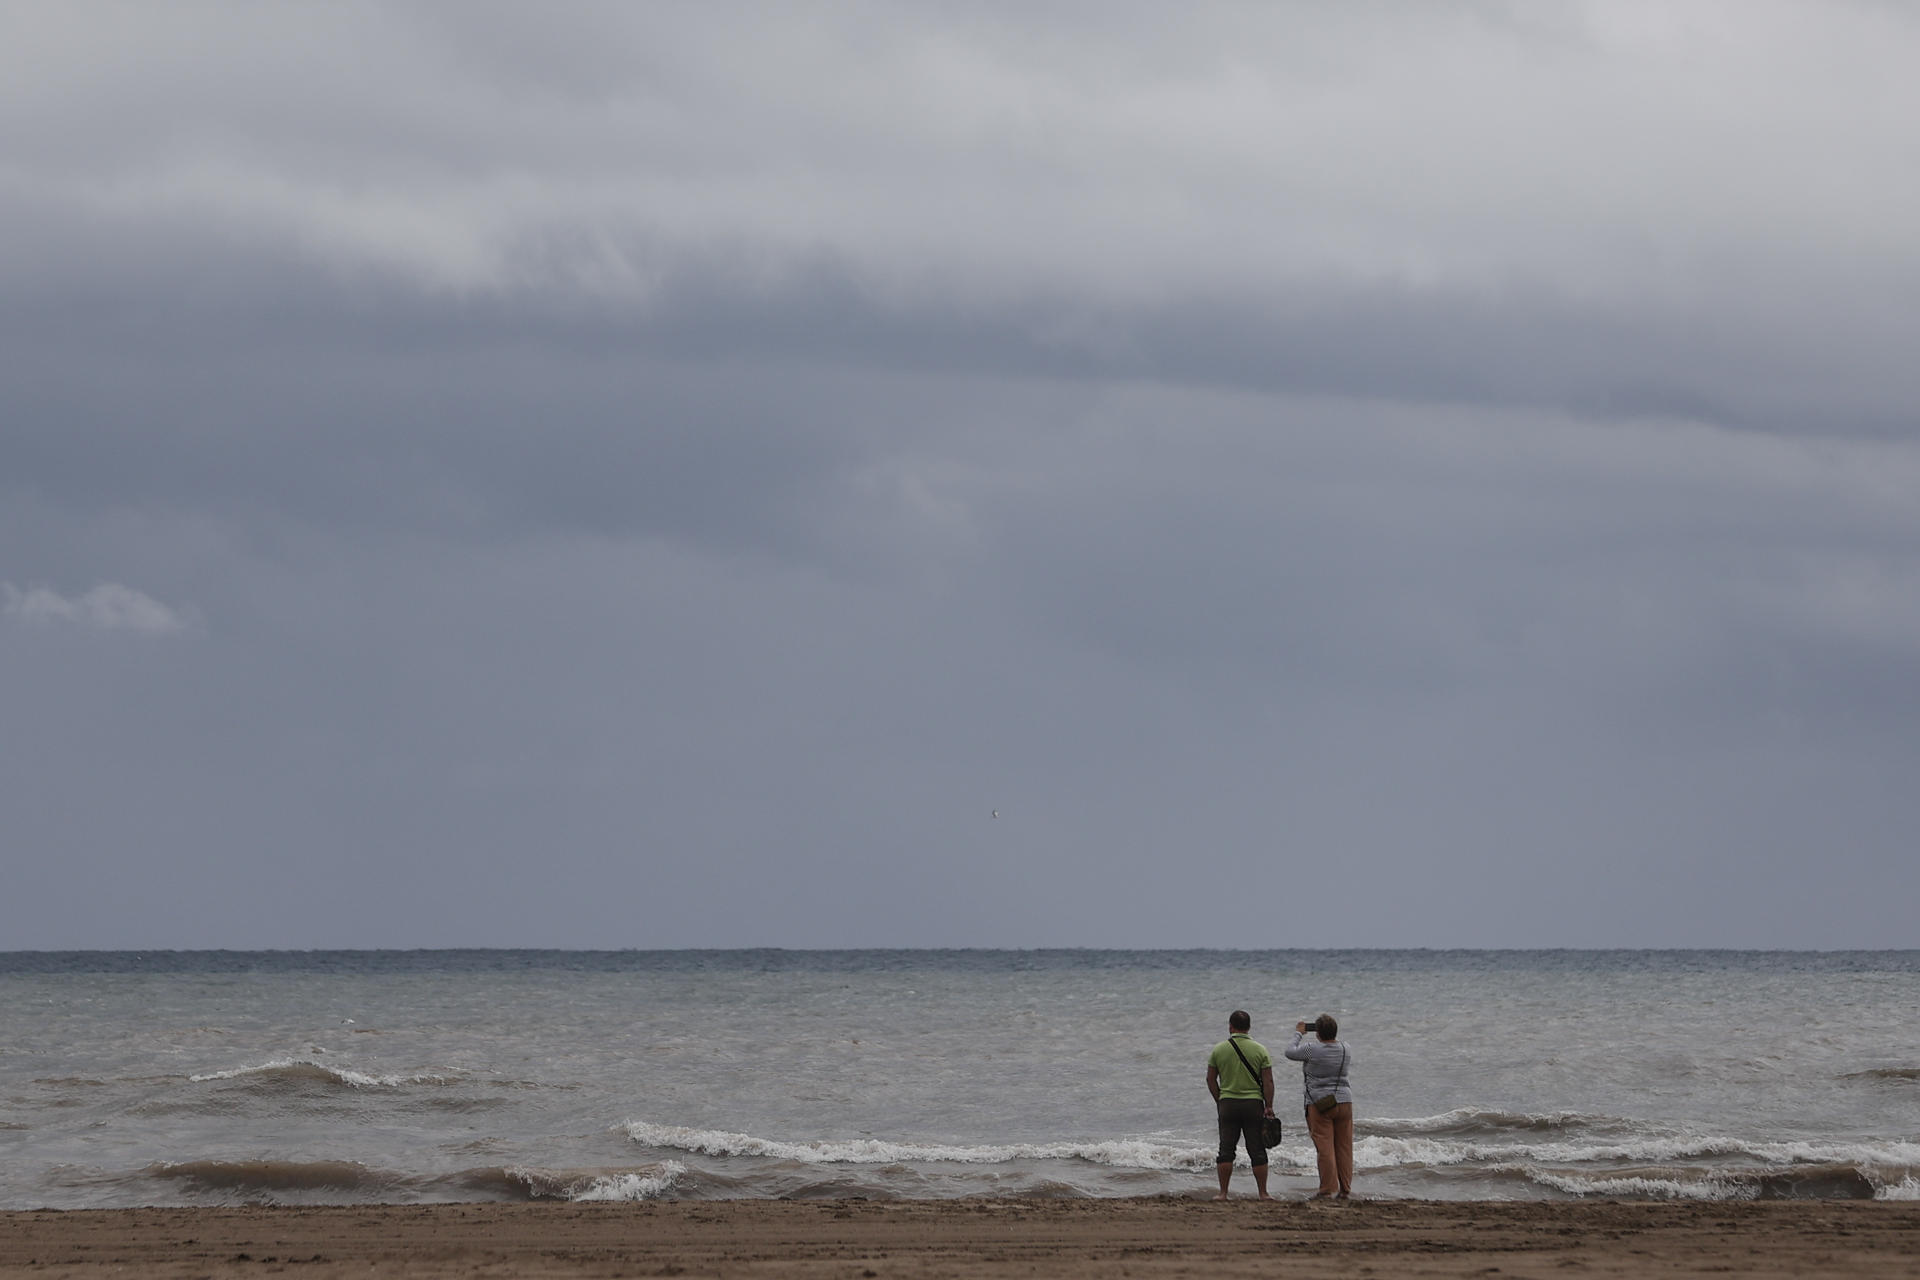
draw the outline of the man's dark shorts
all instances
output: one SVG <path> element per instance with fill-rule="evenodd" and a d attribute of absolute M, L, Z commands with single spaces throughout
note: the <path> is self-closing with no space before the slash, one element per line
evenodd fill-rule
<path fill-rule="evenodd" d="M 1229 1163 L 1234 1159 L 1237 1142 L 1243 1137 L 1251 1165 L 1258 1167 L 1266 1165 L 1268 1160 L 1262 1134 L 1265 1105 L 1261 1099 L 1222 1098 L 1217 1101 L 1219 1145 L 1217 1163 Z"/>

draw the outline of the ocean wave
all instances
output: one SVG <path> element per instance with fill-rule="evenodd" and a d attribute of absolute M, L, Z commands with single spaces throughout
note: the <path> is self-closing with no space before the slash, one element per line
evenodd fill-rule
<path fill-rule="evenodd" d="M 662 1198 L 686 1174 L 686 1166 L 671 1160 L 645 1166 L 583 1169 L 550 1169 L 525 1166 L 493 1166 L 446 1174 L 404 1173 L 351 1161 L 318 1160 L 304 1161 L 262 1158 L 246 1160 L 209 1159 L 156 1163 L 139 1172 L 141 1177 L 183 1184 L 195 1191 L 217 1193 L 226 1199 L 252 1203 L 299 1201 L 391 1202 L 419 1200 L 498 1200 L 635 1201 Z"/>
<path fill-rule="evenodd" d="M 1920 1067 L 1884 1067 L 1848 1073 L 1839 1078 L 1847 1080 L 1920 1081 Z"/>
<path fill-rule="evenodd" d="M 192 1075 L 188 1079 L 194 1083 L 241 1081 L 270 1086 L 278 1084 L 303 1086 L 317 1084 L 358 1089 L 383 1088 L 399 1088 L 412 1085 L 448 1086 L 460 1083 L 460 1076 L 435 1074 L 379 1075 L 326 1065 L 303 1059 L 279 1059 L 267 1063 Z"/>
<path fill-rule="evenodd" d="M 1356 1165 L 1361 1173 L 1376 1176 L 1450 1170 L 1468 1178 L 1519 1178 L 1568 1194 L 1702 1199 L 1779 1198 L 1891 1198 L 1920 1165 L 1920 1144 L 1904 1142 L 1764 1142 L 1709 1135 L 1648 1136 L 1619 1141 L 1474 1142 L 1450 1139 L 1438 1130 L 1479 1122 L 1457 1115 L 1412 1121 L 1435 1131 L 1417 1137 L 1365 1136 L 1355 1142 Z M 964 1145 L 864 1139 L 782 1141 L 742 1133 L 629 1121 L 615 1128 L 638 1145 L 721 1158 L 755 1158 L 809 1166 L 902 1166 L 884 1180 L 899 1181 L 916 1165 L 949 1164 L 976 1166 L 1075 1160 L 1117 1169 L 1169 1172 L 1211 1171 L 1213 1147 L 1137 1138 L 1066 1142 Z M 1291 1142 L 1269 1150 L 1270 1163 L 1281 1172 L 1310 1170 L 1315 1162 L 1312 1148 L 1295 1129 Z M 1515 1116 L 1512 1131 L 1576 1128 L 1594 1117 L 1568 1117 L 1523 1127 Z"/>
<path fill-rule="evenodd" d="M 1356 1167 L 1374 1170 L 1468 1164 L 1506 1164 L 1524 1162 L 1563 1166 L 1599 1163 L 1669 1164 L 1687 1160 L 1744 1159 L 1770 1165 L 1844 1165 L 1870 1169 L 1920 1166 L 1920 1143 L 1900 1141 L 1819 1143 L 1805 1141 L 1769 1142 L 1708 1135 L 1680 1135 L 1642 1138 L 1612 1143 L 1575 1142 L 1509 1143 L 1455 1142 L 1432 1138 L 1361 1137 L 1355 1141 Z"/>
<path fill-rule="evenodd" d="M 721 1158 L 691 1174 L 688 1161 L 667 1157 L 640 1164 L 582 1168 L 506 1162 L 452 1172 L 380 1168 L 350 1160 L 200 1159 L 161 1163 L 110 1179 L 172 1183 L 194 1202 L 262 1204 L 513 1201 L 630 1202 L 688 1198 L 835 1198 L 908 1199 L 984 1195 L 1022 1198 L 1166 1193 L 1211 1177 L 1212 1147 L 1147 1141 L 1035 1143 L 972 1146 L 867 1140 L 782 1143 L 740 1134 L 629 1122 L 618 1129 L 637 1143 Z M 1426 1191 L 1506 1198 L 1523 1186 L 1551 1196 L 1701 1201 L 1784 1200 L 1920 1200 L 1920 1165 L 1889 1162 L 1886 1148 L 1875 1146 L 1872 1160 L 1744 1162 L 1506 1160 L 1377 1166 L 1358 1150 L 1360 1174 L 1401 1195 Z M 1291 1146 L 1271 1151 L 1273 1168 L 1283 1177 L 1311 1175 L 1312 1147 L 1296 1137 Z"/>
<path fill-rule="evenodd" d="M 1862 1200 L 1882 1198 L 1887 1184 L 1869 1170 L 1850 1164 L 1799 1165 L 1775 1170 L 1671 1168 L 1629 1169 L 1600 1174 L 1528 1167 L 1517 1171 L 1531 1181 L 1574 1196 L 1618 1196 L 1715 1201 L 1767 1199 L 1839 1199 Z"/>
<path fill-rule="evenodd" d="M 336 1190 L 365 1193 L 389 1190 L 404 1181 L 401 1177 L 351 1161 L 233 1160 L 203 1160 L 157 1163 L 142 1171 L 149 1177 L 193 1183 L 202 1187 L 229 1191 L 270 1193 L 282 1191 Z"/>
<path fill-rule="evenodd" d="M 1525 1174 L 1531 1181 L 1576 1197 L 1594 1196 L 1630 1199 L 1686 1199 L 1720 1202 L 1755 1198 L 1756 1190 L 1750 1186 L 1732 1185 L 1712 1180 L 1690 1180 L 1637 1174 L 1602 1178 L 1585 1178 L 1529 1168 Z"/>
<path fill-rule="evenodd" d="M 659 1199 L 673 1189 L 687 1172 L 685 1164 L 669 1160 L 643 1167 L 603 1169 L 546 1169 L 524 1166 L 503 1166 L 468 1170 L 452 1179 L 461 1188 L 513 1199 L 556 1199 L 574 1202 L 630 1202 Z"/>
<path fill-rule="evenodd" d="M 1361 1132 L 1381 1135 L 1418 1134 L 1434 1136 L 1471 1136 L 1483 1133 L 1589 1131 L 1617 1131 L 1630 1129 L 1634 1123 L 1623 1118 L 1567 1111 L 1539 1113 L 1512 1112 L 1480 1108 L 1458 1108 L 1437 1115 L 1411 1118 L 1363 1117 L 1356 1122 Z"/>
<path fill-rule="evenodd" d="M 1183 1146 L 1143 1139 L 1118 1139 L 1078 1142 L 966 1145 L 902 1142 L 873 1139 L 836 1139 L 788 1142 L 731 1132 L 627 1121 L 614 1129 L 640 1145 L 714 1156 L 762 1157 L 808 1164 L 893 1164 L 928 1163 L 999 1164 L 1022 1160 L 1081 1160 L 1096 1164 L 1157 1169 L 1210 1169 L 1214 1163 L 1212 1147 Z"/>

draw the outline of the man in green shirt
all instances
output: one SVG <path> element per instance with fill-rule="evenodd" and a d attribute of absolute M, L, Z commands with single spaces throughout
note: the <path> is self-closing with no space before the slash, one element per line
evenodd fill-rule
<path fill-rule="evenodd" d="M 1228 1039 L 1215 1046 L 1208 1060 L 1207 1086 L 1217 1105 L 1219 1145 L 1216 1164 L 1219 1186 L 1218 1200 L 1226 1200 L 1237 1144 L 1243 1137 L 1261 1200 L 1271 1199 L 1266 1188 L 1269 1166 L 1262 1131 L 1264 1118 L 1273 1116 L 1274 1087 L 1271 1056 L 1266 1048 L 1249 1038 L 1250 1016 L 1243 1010 L 1230 1014 Z"/>

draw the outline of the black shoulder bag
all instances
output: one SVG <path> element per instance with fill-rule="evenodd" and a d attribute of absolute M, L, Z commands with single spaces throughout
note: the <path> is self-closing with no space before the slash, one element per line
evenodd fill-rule
<path fill-rule="evenodd" d="M 1271 1147 L 1280 1145 L 1283 1138 L 1283 1124 L 1277 1116 L 1264 1116 L 1262 1122 L 1262 1142 L 1264 1146 Z M 1246 1068 L 1253 1079 L 1256 1087 L 1261 1089 L 1264 1101 L 1264 1089 L 1259 1072 L 1255 1071 L 1234 1040 L 1230 1036 L 1227 1042 Z"/>

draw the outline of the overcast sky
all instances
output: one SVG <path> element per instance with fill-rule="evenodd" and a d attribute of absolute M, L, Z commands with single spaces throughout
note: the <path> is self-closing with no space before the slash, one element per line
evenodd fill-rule
<path fill-rule="evenodd" d="M 387 946 L 1592 946 L 1911 947 L 1920 933 L 1920 14 L 1888 2 L 1021 4 L 19 3 L 0 16 L 0 948 Z"/>

